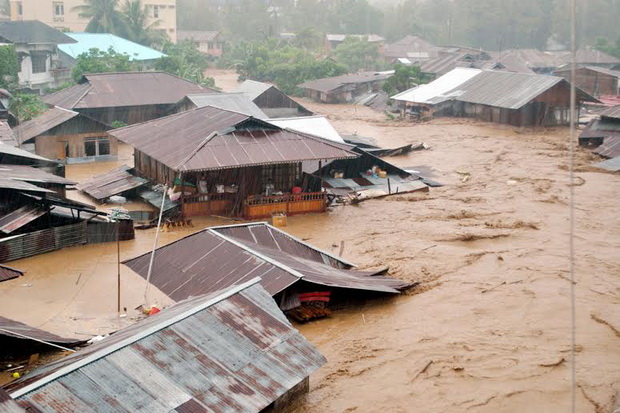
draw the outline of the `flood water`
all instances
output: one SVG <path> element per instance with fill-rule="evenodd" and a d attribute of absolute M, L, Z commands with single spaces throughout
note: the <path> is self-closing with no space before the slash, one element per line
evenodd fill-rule
<path fill-rule="evenodd" d="M 569 190 L 567 129 L 524 130 L 460 119 L 438 119 L 422 125 L 388 121 L 385 116 L 367 108 L 344 105 L 322 105 L 303 100 L 304 106 L 328 116 L 339 132 L 371 136 L 385 147 L 424 142 L 432 148 L 388 159 L 399 166 L 426 166 L 444 186 L 420 193 L 370 200 L 355 206 L 337 207 L 325 214 L 289 217 L 287 231 L 337 255 L 344 241 L 343 257 L 365 268 L 389 265 L 391 275 L 422 284 L 399 297 L 375 300 L 362 306 L 335 312 L 332 317 L 296 327 L 328 358 L 328 363 L 311 377 L 311 390 L 299 412 L 352 412 L 473 411 L 477 412 L 568 411 L 570 404 Z M 620 391 L 620 314 L 618 310 L 620 286 L 620 212 L 617 205 L 620 176 L 597 171 L 589 166 L 596 157 L 581 149 L 577 152 L 575 265 L 577 302 L 577 412 L 611 412 Z M 121 302 L 128 310 L 128 318 L 117 317 L 117 247 L 114 243 L 77 247 L 9 263 L 28 272 L 19 279 L 0 283 L 2 315 L 60 334 L 81 337 L 110 332 L 133 322 L 140 304 L 168 305 L 168 299 L 154 288 L 144 300 L 145 281 L 121 265 Z M 124 146 L 119 163 L 67 165 L 67 178 L 80 179 L 132 161 L 131 152 Z M 149 251 L 156 230 L 137 231 L 135 240 L 120 243 L 121 260 Z M 194 221 L 195 227 L 161 232 L 160 246 L 207 226 L 226 224 L 229 220 L 206 218 Z M 93 203 L 74 192 L 70 197 Z M 229 72 L 227 86 L 234 86 Z"/>

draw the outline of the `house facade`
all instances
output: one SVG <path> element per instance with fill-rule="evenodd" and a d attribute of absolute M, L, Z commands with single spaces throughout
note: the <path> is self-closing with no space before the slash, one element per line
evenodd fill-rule
<path fill-rule="evenodd" d="M 367 94 L 380 91 L 382 83 L 391 76 L 394 72 L 361 72 L 361 73 L 345 75 L 308 81 L 297 86 L 304 90 L 304 96 L 319 102 L 328 103 L 345 103 L 350 102 L 357 97 Z"/>
<path fill-rule="evenodd" d="M 225 41 L 220 31 L 207 31 L 185 30 L 177 30 L 177 40 L 182 41 L 187 40 L 195 42 L 198 44 L 198 50 L 202 53 L 214 58 L 219 57 L 224 53 Z"/>
<path fill-rule="evenodd" d="M 59 57 L 58 44 L 74 43 L 74 40 L 62 33 L 38 21 L 0 21 L 0 44 L 13 44 L 20 62 L 20 69 L 18 75 L 18 83 L 21 88 L 26 88 L 41 93 L 47 88 L 55 88 L 70 79 L 70 70 L 63 65 Z"/>
<path fill-rule="evenodd" d="M 612 70 L 601 67 L 592 66 L 581 67 L 576 69 L 575 85 L 582 90 L 594 96 L 609 95 L 615 96 L 620 95 L 620 71 Z M 555 75 L 570 81 L 571 75 L 571 70 L 569 68 L 555 70 Z"/>
<path fill-rule="evenodd" d="M 326 162 L 334 159 L 355 158 L 359 155 L 350 151 L 351 146 L 282 128 L 244 114 L 208 106 L 168 116 L 148 122 L 109 131 L 110 135 L 134 147 L 134 162 L 136 171 L 143 177 L 170 186 L 169 199 L 179 202 L 182 216 L 211 215 L 242 216 L 249 219 L 267 217 L 277 212 L 283 212 L 289 215 L 325 211 L 327 199 L 319 183 L 306 177 L 302 170 L 302 163 L 308 161 Z"/>

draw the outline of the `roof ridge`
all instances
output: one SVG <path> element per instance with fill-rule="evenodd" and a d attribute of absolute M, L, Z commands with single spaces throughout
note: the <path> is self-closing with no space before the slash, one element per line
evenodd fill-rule
<path fill-rule="evenodd" d="M 220 294 L 180 314 L 163 321 L 120 341 L 86 356 L 71 364 L 61 367 L 56 371 L 45 377 L 21 388 L 10 394 L 12 398 L 18 398 L 43 386 L 57 379 L 105 357 L 108 355 L 156 333 L 197 313 L 211 307 L 232 296 L 260 282 L 260 278 L 256 277 L 246 282 L 232 286 L 226 289 L 220 290 Z"/>

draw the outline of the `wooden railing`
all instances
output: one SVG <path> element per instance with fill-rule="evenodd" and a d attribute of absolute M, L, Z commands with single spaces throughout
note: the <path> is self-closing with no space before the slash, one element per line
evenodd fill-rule
<path fill-rule="evenodd" d="M 314 212 L 324 212 L 326 209 L 326 194 L 322 192 L 315 192 L 311 193 L 306 193 L 266 196 L 247 198 L 244 203 L 244 216 L 249 219 L 269 217 L 274 213 L 282 212 L 291 215 Z"/>

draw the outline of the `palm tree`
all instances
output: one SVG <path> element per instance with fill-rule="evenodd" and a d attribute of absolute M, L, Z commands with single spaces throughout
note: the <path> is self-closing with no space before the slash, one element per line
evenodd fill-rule
<path fill-rule="evenodd" d="M 85 4 L 73 7 L 71 11 L 77 11 L 80 18 L 85 18 L 90 19 L 85 31 L 93 33 L 110 33 L 125 37 L 127 33 L 127 24 L 121 13 L 117 9 L 118 0 L 84 0 Z"/>
<path fill-rule="evenodd" d="M 125 0 L 122 9 L 122 16 L 125 20 L 127 39 L 146 46 L 161 45 L 166 39 L 165 31 L 157 30 L 157 26 L 161 23 L 159 19 L 149 24 L 148 10 L 142 4 L 142 0 Z"/>

